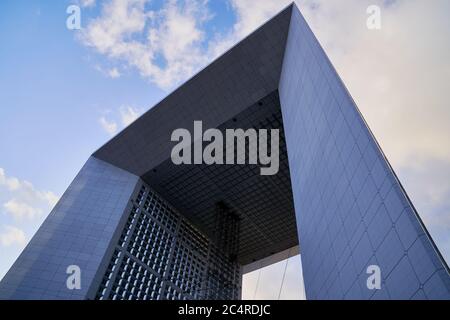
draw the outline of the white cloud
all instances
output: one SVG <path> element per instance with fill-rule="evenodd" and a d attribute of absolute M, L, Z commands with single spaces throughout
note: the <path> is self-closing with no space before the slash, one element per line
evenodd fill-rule
<path fill-rule="evenodd" d="M 19 199 L 21 203 L 36 204 L 41 205 L 45 205 L 52 208 L 58 201 L 59 197 L 50 191 L 44 191 L 36 189 L 31 182 L 25 180 L 21 180 L 15 177 L 7 176 L 4 169 L 0 167 L 0 187 L 4 186 Z"/>
<path fill-rule="evenodd" d="M 90 21 L 87 26 L 82 32 L 80 38 L 83 43 L 117 63 L 124 63 L 126 67 L 132 67 L 138 70 L 140 75 L 148 79 L 162 89 L 170 89 L 191 76 L 202 67 L 233 45 L 283 7 L 290 2 L 286 0 L 280 1 L 259 1 L 247 0 L 243 1 L 235 0 L 231 1 L 232 5 L 236 12 L 237 22 L 229 33 L 224 36 L 214 36 L 208 43 L 204 29 L 204 24 L 213 17 L 208 8 L 208 0 L 171 0 L 166 2 L 161 9 L 154 11 L 148 9 L 149 0 L 111 0 L 104 3 L 100 16 Z M 113 78 L 118 74 L 114 71 L 105 73 Z"/>
<path fill-rule="evenodd" d="M 0 187 L 5 186 L 8 191 L 13 197 L 2 205 L 5 214 L 12 216 L 17 221 L 22 221 L 26 220 L 31 221 L 35 220 L 43 216 L 44 210 L 52 209 L 56 204 L 59 198 L 53 192 L 38 190 L 29 181 L 7 176 L 4 169 L 0 167 Z"/>
<path fill-rule="evenodd" d="M 41 193 L 43 198 L 44 199 L 48 202 L 49 206 L 53 207 L 54 206 L 56 205 L 59 200 L 59 197 L 55 194 L 54 193 L 49 191 L 44 191 L 46 192 Z"/>
<path fill-rule="evenodd" d="M 118 69 L 117 68 L 113 68 L 109 70 L 108 71 L 108 76 L 113 79 L 119 78 L 121 75 Z"/>
<path fill-rule="evenodd" d="M 21 185 L 20 186 L 20 182 L 17 178 L 13 177 L 6 177 L 5 172 L 3 168 L 0 168 L 0 186 L 3 185 L 7 187 L 10 191 L 13 191 L 19 189 Z"/>
<path fill-rule="evenodd" d="M 450 166 L 444 161 L 437 159 L 431 159 L 428 157 L 411 159 L 410 163 L 401 167 L 397 173 L 403 184 L 407 189 L 410 196 L 415 200 L 415 204 L 423 219 L 427 226 L 435 228 L 442 228 L 450 230 L 450 173 Z"/>
<path fill-rule="evenodd" d="M 119 108 L 119 110 L 120 114 L 122 123 L 125 127 L 129 125 L 133 122 L 142 114 L 142 110 L 129 106 L 123 106 Z"/>
<path fill-rule="evenodd" d="M 105 115 L 99 118 L 99 122 L 102 127 L 108 134 L 113 135 L 119 130 L 119 126 L 122 128 L 128 126 L 133 122 L 142 114 L 143 110 L 132 106 L 124 105 L 119 107 L 117 112 L 114 112 L 111 116 L 111 110 L 107 110 L 109 111 L 105 112 L 109 114 L 108 119 Z M 112 118 L 117 120 L 110 119 Z"/>
<path fill-rule="evenodd" d="M 96 64 L 94 68 L 106 77 L 113 79 L 115 79 L 120 78 L 122 74 L 121 74 L 120 70 L 116 67 L 109 68 L 105 68 L 98 64 Z"/>
<path fill-rule="evenodd" d="M 25 180 L 21 182 L 21 190 L 20 188 L 21 197 L 26 201 L 31 202 L 35 202 L 40 201 L 44 203 L 50 207 L 54 207 L 59 199 L 59 197 L 50 191 L 45 191 L 37 190 L 31 182 Z"/>
<path fill-rule="evenodd" d="M 81 6 L 84 7 L 94 7 L 96 3 L 96 0 L 81 0 Z"/>
<path fill-rule="evenodd" d="M 274 1 L 260 0 L 256 3 L 252 0 L 231 0 L 231 4 L 235 11 L 237 16 L 237 21 L 233 27 L 233 31 L 236 35 L 236 38 L 242 38 L 259 27 L 264 22 L 269 19 L 293 1 L 289 0 L 278 0 Z"/>
<path fill-rule="evenodd" d="M 17 220 L 25 220 L 23 219 L 33 220 L 38 217 L 42 215 L 42 210 L 38 208 L 35 208 L 23 202 L 21 202 L 16 199 L 11 199 L 3 205 L 6 212 L 7 213 L 11 215 Z"/>
<path fill-rule="evenodd" d="M 118 127 L 116 122 L 111 120 L 106 119 L 105 115 L 104 117 L 103 115 L 101 118 L 100 116 L 99 122 L 101 126 L 108 134 L 113 135 L 117 132 L 117 127 Z"/>
<path fill-rule="evenodd" d="M 89 23 L 82 34 L 81 39 L 84 44 L 93 48 L 98 52 L 105 55 L 114 60 L 123 62 L 128 66 L 136 68 L 142 76 L 147 78 L 162 88 L 170 88 L 180 81 L 184 80 L 204 64 L 207 60 L 200 47 L 204 38 L 204 33 L 200 27 L 210 18 L 206 0 L 187 0 L 179 1 L 173 0 L 167 1 L 159 11 L 145 10 L 149 0 L 111 0 L 103 4 L 101 15 Z M 163 60 L 164 67 L 158 63 L 159 59 Z"/>
<path fill-rule="evenodd" d="M 4 231 L 0 233 L 0 242 L 1 246 L 6 247 L 12 246 L 13 245 L 17 245 L 21 247 L 25 246 L 26 242 L 26 238 L 25 234 L 22 230 L 12 226 L 5 226 L 1 229 Z"/>

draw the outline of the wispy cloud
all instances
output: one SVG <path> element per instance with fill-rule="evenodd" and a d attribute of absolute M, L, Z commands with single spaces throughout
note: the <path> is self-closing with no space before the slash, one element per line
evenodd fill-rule
<path fill-rule="evenodd" d="M 19 189 L 21 185 L 19 180 L 17 178 L 13 177 L 7 177 L 3 168 L 0 168 L 0 186 L 5 186 L 11 191 L 13 191 Z"/>
<path fill-rule="evenodd" d="M 52 209 L 56 204 L 59 198 L 52 192 L 39 190 L 34 187 L 33 184 L 28 181 L 19 179 L 15 177 L 7 176 L 4 169 L 0 167 L 0 188 L 3 187 L 9 192 L 12 198 L 3 204 L 2 206 L 4 213 L 10 216 L 16 221 L 20 222 L 26 220 L 30 221 L 41 217 L 43 213 L 43 209 Z"/>
<path fill-rule="evenodd" d="M 95 64 L 95 69 L 105 76 L 106 77 L 113 79 L 115 79 L 120 78 L 122 74 L 121 73 L 119 69 L 120 68 L 115 67 L 109 68 L 102 67 L 101 65 L 97 64 L 96 66 Z"/>
<path fill-rule="evenodd" d="M 120 77 L 121 75 L 121 74 L 117 68 L 113 68 L 107 71 L 109 72 L 107 73 L 110 78 L 115 79 Z"/>
<path fill-rule="evenodd" d="M 129 106 L 124 106 L 120 107 L 120 115 L 123 126 L 127 126 L 131 124 L 133 122 L 142 114 L 142 110 Z"/>
<path fill-rule="evenodd" d="M 26 242 L 26 237 L 24 231 L 20 229 L 13 226 L 8 226 L 1 227 L 0 236 L 0 245 L 3 247 L 9 247 L 15 245 L 22 247 L 25 246 Z"/>
<path fill-rule="evenodd" d="M 162 89 L 170 89 L 191 76 L 207 63 L 228 49 L 283 7 L 288 4 L 289 0 L 275 1 L 232 0 L 231 4 L 237 16 L 237 21 L 230 31 L 222 35 L 216 35 L 207 40 L 205 28 L 205 23 L 214 17 L 208 7 L 208 0 L 169 0 L 159 10 L 149 10 L 150 0 L 110 0 L 103 4 L 101 14 L 89 22 L 86 28 L 82 31 L 80 39 L 82 43 L 114 61 L 118 64 L 122 63 L 127 67 L 135 68 L 140 74 Z M 113 78 L 117 77 L 115 72 L 102 72 Z"/>
<path fill-rule="evenodd" d="M 80 3 L 82 7 L 94 7 L 96 4 L 96 0 L 80 0 Z"/>
<path fill-rule="evenodd" d="M 36 208 L 31 206 L 24 202 L 22 202 L 16 199 L 11 199 L 3 205 L 4 208 L 8 214 L 12 215 L 15 219 L 20 221 L 25 219 L 30 220 L 32 220 L 42 215 L 43 211 L 39 208 Z"/>
<path fill-rule="evenodd" d="M 108 111 L 106 115 L 100 117 L 99 122 L 104 131 L 113 136 L 118 131 L 119 127 L 123 128 L 129 125 L 133 122 L 143 113 L 143 109 L 131 106 L 123 105 L 118 108 L 117 112 Z"/>
<path fill-rule="evenodd" d="M 448 162 L 442 159 L 433 158 L 429 156 L 419 156 L 411 159 L 409 163 L 401 166 L 397 172 L 401 180 L 425 224 L 430 232 L 444 257 L 450 263 L 450 166 Z"/>
<path fill-rule="evenodd" d="M 32 183 L 28 181 L 19 179 L 11 176 L 7 176 L 4 169 L 0 167 L 0 187 L 4 186 L 9 191 L 15 195 L 19 200 L 16 199 L 15 202 L 26 203 L 38 203 L 46 205 L 52 207 L 56 204 L 59 198 L 53 192 L 49 191 L 44 191 L 36 189 Z"/>
<path fill-rule="evenodd" d="M 157 11 L 146 10 L 149 0 L 112 0 L 104 3 L 101 15 L 90 22 L 82 33 L 81 41 L 88 46 L 116 61 L 120 61 L 138 70 L 142 76 L 147 78 L 162 88 L 169 88 L 192 73 L 207 61 L 199 47 L 204 39 L 204 32 L 201 27 L 210 17 L 206 0 L 187 0 L 179 1 L 173 0 L 167 1 L 161 9 Z M 157 62 L 162 58 L 164 66 Z"/>
<path fill-rule="evenodd" d="M 116 122 L 112 120 L 108 120 L 105 116 L 103 116 L 99 118 L 99 122 L 103 130 L 109 134 L 110 135 L 114 135 L 117 131 L 117 129 L 118 127 Z"/>

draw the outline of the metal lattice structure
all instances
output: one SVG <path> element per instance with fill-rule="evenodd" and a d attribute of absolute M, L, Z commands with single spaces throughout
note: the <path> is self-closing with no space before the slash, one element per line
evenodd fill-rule
<path fill-rule="evenodd" d="M 221 211 L 219 215 L 227 220 L 220 220 L 221 230 L 225 230 L 226 234 L 222 233 L 216 242 L 211 241 L 192 225 L 169 204 L 143 183 L 134 203 L 96 295 L 96 299 L 121 300 L 226 299 L 238 299 L 240 295 L 240 268 L 235 259 L 237 252 L 238 229 L 231 230 L 226 224 L 229 219 L 229 213 Z M 230 238 L 230 231 L 235 238 Z"/>

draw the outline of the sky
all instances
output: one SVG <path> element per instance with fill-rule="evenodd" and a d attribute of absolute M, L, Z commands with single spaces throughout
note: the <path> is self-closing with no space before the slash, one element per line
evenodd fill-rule
<path fill-rule="evenodd" d="M 5 274 L 88 158 L 100 146 L 222 53 L 247 35 L 291 2 L 283 0 L 77 0 L 52 1 L 7 0 L 0 2 L 0 144 L 0 279 Z M 450 1 L 444 0 L 298 0 L 297 4 L 352 95 L 445 259 L 450 260 L 450 125 L 450 58 Z M 299 255 L 274 265 L 244 276 L 243 298 L 304 299 Z M 66 23 L 69 15 L 66 10 L 71 5 L 79 5 L 81 16 L 81 30 L 68 30 Z M 367 27 L 368 9 L 371 4 L 380 7 L 381 28 L 373 31 Z"/>

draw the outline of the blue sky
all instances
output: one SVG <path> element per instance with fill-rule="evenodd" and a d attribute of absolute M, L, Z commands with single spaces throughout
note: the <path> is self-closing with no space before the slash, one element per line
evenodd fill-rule
<path fill-rule="evenodd" d="M 88 0 L 42 1 L 15 0 L 0 2 L 0 169 L 0 279 L 5 273 L 89 156 L 111 137 L 201 68 L 287 5 L 291 1 L 255 0 L 142 0 L 100 1 Z M 450 3 L 445 0 L 435 0 L 431 6 L 427 0 L 372 1 L 360 0 L 304 0 L 297 3 L 352 94 L 446 259 L 450 259 L 450 130 L 448 124 L 450 118 L 448 80 L 450 76 L 450 23 L 445 14 L 450 12 Z M 261 297 L 275 290 L 271 286 L 285 267 L 283 263 L 265 269 L 258 290 L 254 293 L 258 272 L 246 277 L 246 297 Z M 367 6 L 378 3 L 382 10 L 382 28 L 376 32 L 366 29 Z M 66 8 L 72 4 L 80 5 L 82 30 L 67 30 L 66 25 Z M 286 283 L 297 283 L 300 270 L 293 267 L 299 262 L 298 257 L 290 259 Z M 300 298 L 303 294 L 285 287 L 284 298 Z"/>

